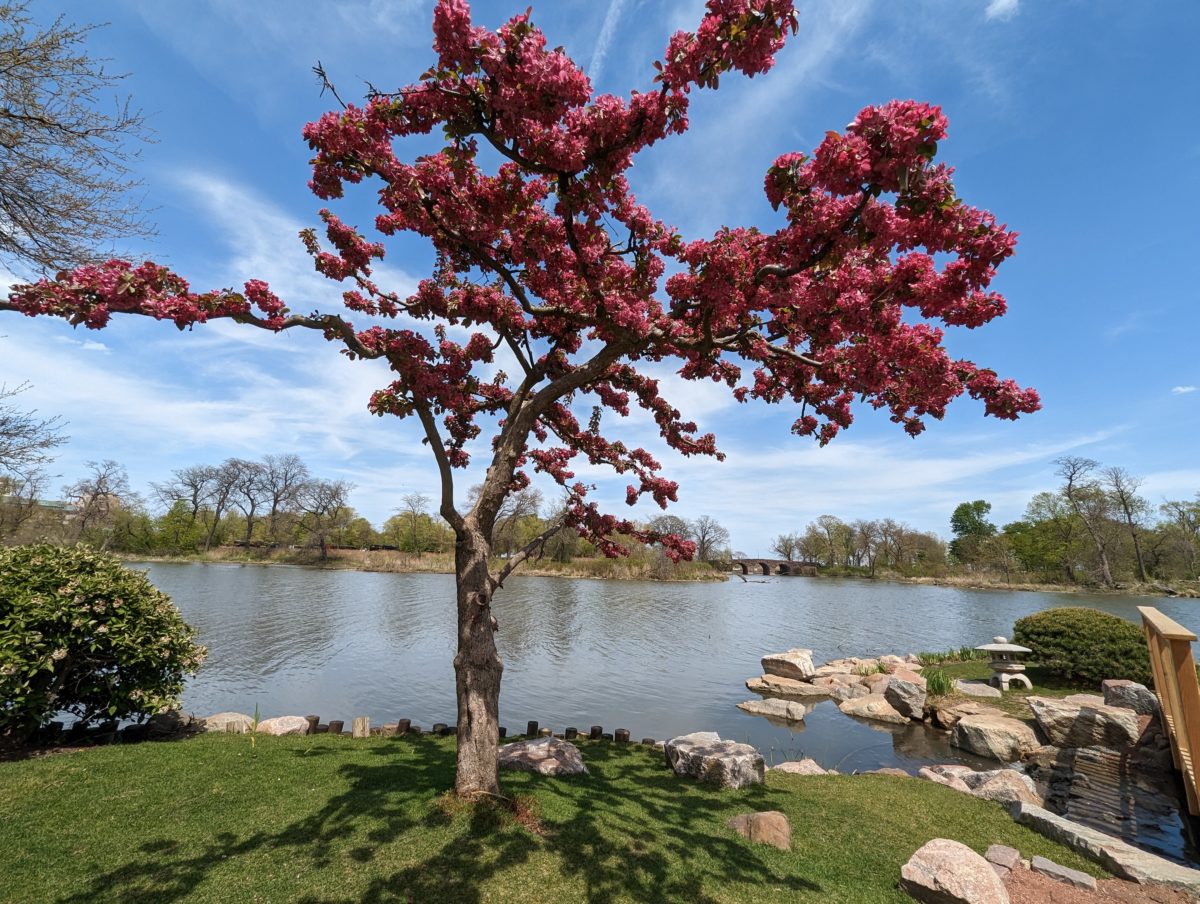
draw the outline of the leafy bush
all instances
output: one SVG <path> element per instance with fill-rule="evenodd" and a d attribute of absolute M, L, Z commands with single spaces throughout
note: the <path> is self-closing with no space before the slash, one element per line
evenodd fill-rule
<path fill-rule="evenodd" d="M 172 706 L 182 691 L 185 675 L 195 672 L 207 651 L 194 642 L 195 633 L 164 593 L 154 588 L 144 574 L 128 570 L 114 557 L 82 546 L 65 548 L 41 545 L 0 550 L 0 737 L 21 741 L 59 712 L 70 713 L 87 722 L 99 717 L 115 719 L 141 718 Z"/>
<path fill-rule="evenodd" d="M 1097 683 L 1108 678 L 1126 678 L 1146 684 L 1151 682 L 1148 649 L 1141 628 L 1119 617 L 1098 610 L 1080 607 L 1065 607 L 1046 610 L 1017 620 L 1014 630 L 1014 642 L 1031 648 L 1030 660 L 1050 671 L 1063 677 Z"/>

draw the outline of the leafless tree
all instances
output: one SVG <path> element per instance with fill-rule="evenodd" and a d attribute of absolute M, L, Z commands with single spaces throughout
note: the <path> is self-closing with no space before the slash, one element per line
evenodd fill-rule
<path fill-rule="evenodd" d="M 193 524 L 198 520 L 211 494 L 217 470 L 211 466 L 197 465 L 172 471 L 172 480 L 166 483 L 151 483 L 154 494 L 164 508 L 171 509 L 176 502 L 182 501 L 186 505 Z"/>
<path fill-rule="evenodd" d="M 1149 583 L 1141 539 L 1141 534 L 1150 510 L 1149 502 L 1137 494 L 1142 482 L 1140 478 L 1136 478 L 1120 467 L 1109 467 L 1102 472 L 1101 484 L 1110 496 L 1120 513 L 1133 542 L 1139 577 L 1143 583 Z"/>
<path fill-rule="evenodd" d="M 102 60 L 89 56 L 82 45 L 95 26 L 70 24 L 61 16 L 46 28 L 36 25 L 28 13 L 29 0 L 0 3 L 0 257 L 45 273 L 102 257 L 106 245 L 150 232 L 129 191 L 138 184 L 128 177 L 136 154 L 128 145 L 149 138 L 141 112 L 131 109 L 128 100 L 110 95 L 123 77 L 106 71 Z"/>
<path fill-rule="evenodd" d="M 105 550 L 111 541 L 111 529 L 114 515 L 120 508 L 130 508 L 140 504 L 140 499 L 132 490 L 125 467 L 112 459 L 100 462 L 90 461 L 85 464 L 90 472 L 87 476 L 64 488 L 64 494 L 75 506 L 73 522 L 77 537 L 93 542 L 97 539 L 101 539 L 100 548 Z"/>
<path fill-rule="evenodd" d="M 865 561 L 870 575 L 874 576 L 882 538 L 882 532 L 878 521 L 858 519 L 850 525 L 854 533 L 854 543 L 859 564 Z"/>
<path fill-rule="evenodd" d="M 224 467 L 233 467 L 231 503 L 243 513 L 246 524 L 244 539 L 248 546 L 251 541 L 254 527 L 258 520 L 258 512 L 269 503 L 271 496 L 266 480 L 264 464 L 240 459 L 229 459 Z"/>
<path fill-rule="evenodd" d="M 269 500 L 268 528 L 272 543 L 279 544 L 279 523 L 282 513 L 295 504 L 299 489 L 309 480 L 309 471 L 303 461 L 296 454 L 266 455 L 263 460 L 263 477 Z"/>
<path fill-rule="evenodd" d="M 1112 587 L 1114 583 L 1109 557 L 1111 542 L 1108 526 L 1113 514 L 1110 498 L 1092 475 L 1100 464 L 1092 459 L 1070 456 L 1065 456 L 1056 460 L 1057 472 L 1065 481 L 1062 493 L 1073 511 L 1080 520 L 1092 541 L 1096 552 L 1101 578 L 1105 586 Z"/>
<path fill-rule="evenodd" d="M 345 515 L 348 509 L 346 504 L 352 485 L 344 481 L 333 481 L 316 479 L 307 481 L 300 486 L 296 495 L 296 501 L 301 513 L 301 523 L 311 540 L 319 545 L 322 560 L 327 559 L 328 536 L 336 527 L 339 518 Z"/>
<path fill-rule="evenodd" d="M 29 389 L 29 384 L 23 383 L 11 389 L 0 383 L 0 471 L 13 476 L 30 474 L 53 459 L 52 451 L 68 439 L 60 432 L 62 425 L 60 418 L 39 419 L 36 411 L 23 411 L 8 401 Z"/>
<path fill-rule="evenodd" d="M 696 543 L 696 557 L 699 561 L 708 562 L 712 561 L 723 554 L 729 548 L 730 538 L 729 531 L 713 518 L 706 515 L 702 515 L 690 523 L 692 536 Z"/>

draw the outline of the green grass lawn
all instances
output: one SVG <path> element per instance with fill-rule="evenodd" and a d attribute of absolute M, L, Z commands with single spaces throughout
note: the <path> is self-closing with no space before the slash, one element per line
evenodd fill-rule
<path fill-rule="evenodd" d="M 1099 687 L 1066 681 L 1035 665 L 1028 665 L 1025 674 L 1034 686 L 1029 690 L 1013 683 L 1011 690 L 1004 692 L 1001 700 L 964 697 L 962 699 L 995 706 L 1018 718 L 1030 722 L 1034 721 L 1033 713 L 1024 699 L 1029 696 L 1060 697 L 1083 693 L 1099 694 Z M 986 659 L 930 666 L 930 669 L 942 669 L 950 679 L 978 680 L 987 681 L 994 672 Z"/>
<path fill-rule="evenodd" d="M 182 741 L 106 747 L 0 765 L 0 901 L 9 902 L 296 902 L 673 901 L 686 902 L 909 902 L 896 888 L 900 866 L 931 837 L 953 837 L 981 852 L 997 841 L 1102 876 L 1097 867 L 1010 820 L 1001 807 L 922 780 L 875 776 L 802 777 L 770 773 L 766 786 L 725 793 L 673 776 L 656 749 L 581 741 L 591 775 L 560 779 L 505 772 L 504 785 L 536 819 L 518 818 L 495 806 L 461 806 L 444 793 L 453 781 L 453 739 L 425 737 L 354 741 L 326 736 L 259 739 L 253 751 L 248 737 L 219 734 Z M 744 841 L 724 825 L 740 811 L 782 809 L 793 823 L 793 851 L 785 852 Z"/>

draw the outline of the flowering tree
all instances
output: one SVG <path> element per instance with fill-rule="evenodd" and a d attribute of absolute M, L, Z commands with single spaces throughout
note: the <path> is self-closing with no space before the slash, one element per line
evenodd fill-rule
<path fill-rule="evenodd" d="M 417 418 L 441 473 L 440 511 L 456 534 L 458 754 L 456 789 L 462 795 L 495 794 L 500 662 L 494 641 L 493 593 L 548 537 L 537 537 L 495 573 L 488 568 L 493 529 L 503 501 L 539 471 L 566 490 L 561 524 L 619 556 L 618 533 L 661 544 L 675 557 L 691 556 L 694 545 L 676 535 L 660 535 L 600 510 L 570 469 L 576 457 L 629 476 L 628 503 L 647 495 L 664 508 L 678 490 L 647 451 L 627 446 L 602 428 L 600 412 L 627 413 L 632 404 L 649 411 L 667 445 L 685 455 L 723 457 L 714 441 L 667 401 L 639 365 L 671 360 L 683 378 L 723 383 L 737 400 L 797 404 L 793 432 L 827 443 L 852 421 L 851 402 L 858 396 L 915 435 L 963 392 L 983 401 L 987 414 L 1009 419 L 1038 408 L 1037 394 L 946 352 L 934 322 L 975 328 L 1004 313 L 1005 301 L 987 289 L 996 267 L 1013 252 L 1015 234 L 956 196 L 949 168 L 933 161 L 947 121 L 937 107 L 909 101 L 864 109 L 843 133 L 829 132 L 814 154 L 786 153 L 766 172 L 765 192 L 782 220 L 775 232 L 733 226 L 689 242 L 635 200 L 626 175 L 639 151 L 686 130 L 690 92 L 714 88 L 725 73 L 764 74 L 797 24 L 792 0 L 710 0 L 698 30 L 673 34 L 649 92 L 595 96 L 585 74 L 522 14 L 492 32 L 472 25 L 466 0 L 437 0 L 432 23 L 437 63 L 414 84 L 323 115 L 303 131 L 315 154 L 310 188 L 320 199 L 340 199 L 347 185 L 376 180 L 381 209 L 373 228 L 384 237 L 407 231 L 425 236 L 437 251 L 436 267 L 406 298 L 374 282 L 371 267 L 385 248 L 323 209 L 324 241 L 311 229 L 301 234 L 319 272 L 344 285 L 344 314 L 294 314 L 261 280 L 246 281 L 243 291 L 192 292 L 184 279 L 153 263 L 91 265 L 15 291 L 1 307 L 101 329 L 115 312 L 173 321 L 180 329 L 218 317 L 266 330 L 315 329 L 353 358 L 385 359 L 395 379 L 369 399 L 373 413 Z M 469 508 L 455 504 L 455 472 L 468 464 L 468 446 L 479 436 L 491 436 L 487 474 Z M 437 128 L 447 136 L 442 150 L 408 161 L 397 152 L 404 139 Z M 586 424 L 573 411 L 584 402 L 595 407 Z"/>

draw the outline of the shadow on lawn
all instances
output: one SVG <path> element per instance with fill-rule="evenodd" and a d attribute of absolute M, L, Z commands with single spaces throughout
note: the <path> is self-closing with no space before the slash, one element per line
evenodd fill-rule
<path fill-rule="evenodd" d="M 507 811 L 482 805 L 466 809 L 467 819 L 440 847 L 404 869 L 375 877 L 360 893 L 340 895 L 334 879 L 325 894 L 290 897 L 302 904 L 330 904 L 447 901 L 476 904 L 489 881 L 541 851 L 553 855 L 565 876 L 583 881 L 589 902 L 606 902 L 618 897 L 646 900 L 715 901 L 707 890 L 720 883 L 749 883 L 781 892 L 820 891 L 820 886 L 790 873 L 778 852 L 741 842 L 723 827 L 733 813 L 774 808 L 779 794 L 760 786 L 732 794 L 719 792 L 674 776 L 660 760 L 607 743 L 586 745 L 583 753 L 593 772 L 588 778 L 561 780 L 507 772 L 505 791 L 528 797 L 534 791 L 543 809 L 567 815 L 541 817 L 542 835 L 521 827 Z M 374 751 L 383 762 L 368 765 L 350 764 L 339 770 L 350 786 L 312 815 L 275 831 L 260 831 L 241 838 L 227 832 L 210 837 L 201 848 L 168 838 L 143 845 L 139 859 L 92 878 L 89 890 L 60 901 L 69 904 L 111 899 L 142 904 L 181 900 L 207 879 L 212 870 L 244 855 L 273 852 L 281 865 L 294 863 L 300 870 L 343 875 L 349 867 L 346 858 L 368 866 L 379 850 L 412 831 L 445 829 L 455 821 L 448 808 L 429 801 L 430 790 L 451 788 L 454 775 L 454 751 L 425 738 L 406 740 L 412 755 L 397 757 L 397 747 L 381 746 Z M 230 889 L 231 899 L 254 889 L 254 876 L 243 873 L 243 887 Z M 513 897 L 525 897 L 536 888 L 513 888 Z"/>

